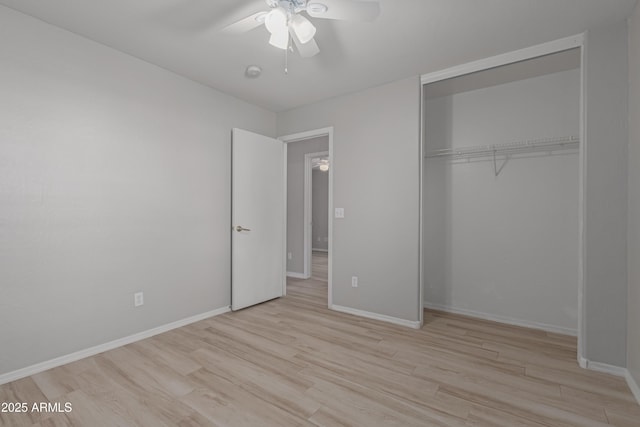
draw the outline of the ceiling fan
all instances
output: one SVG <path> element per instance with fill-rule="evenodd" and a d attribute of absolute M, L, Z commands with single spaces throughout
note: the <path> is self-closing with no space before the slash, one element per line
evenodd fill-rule
<path fill-rule="evenodd" d="M 309 19 L 302 14 L 304 12 L 308 17 L 338 20 L 373 21 L 380 15 L 380 6 L 379 1 L 343 0 L 266 0 L 265 1 L 270 10 L 257 12 L 223 28 L 221 32 L 234 34 L 243 33 L 264 25 L 271 35 L 269 41 L 271 45 L 284 50 L 288 50 L 292 39 L 301 57 L 311 57 L 319 53 L 319 48 L 314 38 L 316 29 Z"/>

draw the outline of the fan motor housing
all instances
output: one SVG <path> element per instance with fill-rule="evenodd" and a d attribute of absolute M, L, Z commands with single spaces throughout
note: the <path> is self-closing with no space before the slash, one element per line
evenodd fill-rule
<path fill-rule="evenodd" d="M 295 13 L 299 12 L 306 9 L 307 0 L 265 0 L 268 6 L 271 8 L 281 7 L 286 10 Z"/>

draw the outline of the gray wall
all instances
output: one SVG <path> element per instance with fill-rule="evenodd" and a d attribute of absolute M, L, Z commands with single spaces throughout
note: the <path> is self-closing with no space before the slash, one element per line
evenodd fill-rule
<path fill-rule="evenodd" d="M 0 71 L 0 295 L 0 374 L 228 305 L 230 301 L 230 131 L 233 126 L 275 136 L 275 114 L 240 101 L 119 52 L 0 6 L 0 50 L 3 56 Z M 137 291 L 145 292 L 145 305 L 134 309 L 132 296 Z"/>
<path fill-rule="evenodd" d="M 627 366 L 636 383 L 640 385 L 640 326 L 640 274 L 640 213 L 640 6 L 636 6 L 634 13 L 629 22 L 629 152 L 628 159 L 629 163 L 628 194 L 628 282 L 627 357 Z"/>
<path fill-rule="evenodd" d="M 291 253 L 291 259 L 287 259 L 287 271 L 293 273 L 303 274 L 304 270 L 304 158 L 306 153 L 311 153 L 328 151 L 328 136 L 323 136 L 302 141 L 294 142 L 287 144 L 287 253 Z"/>
<path fill-rule="evenodd" d="M 586 160 L 584 167 L 584 182 L 586 189 L 584 211 L 585 231 L 584 302 L 584 331 L 583 354 L 588 360 L 618 366 L 626 366 L 627 278 L 627 194 L 628 100 L 627 29 L 625 21 L 617 24 L 588 31 L 585 50 L 586 97 L 585 112 L 587 138 L 585 142 Z"/>
<path fill-rule="evenodd" d="M 471 162 L 438 158 L 426 158 L 424 177 L 424 273 L 426 305 L 568 333 L 576 334 L 578 314 L 579 247 L 578 202 L 579 190 L 578 149 L 557 151 L 551 155 L 539 152 L 512 156 L 496 178 L 492 158 L 475 158 Z M 580 70 L 575 69 L 435 98 L 427 98 L 425 104 L 425 141 L 427 150 L 476 146 L 579 134 L 580 90 Z"/>
<path fill-rule="evenodd" d="M 328 170 L 324 172 L 318 169 L 314 169 L 312 173 L 312 245 L 313 249 L 324 250 L 328 250 L 328 200 L 329 194 L 328 190 L 329 176 Z"/>
<path fill-rule="evenodd" d="M 330 126 L 334 127 L 333 191 L 334 207 L 345 209 L 345 219 L 334 219 L 332 280 L 334 304 L 413 321 L 419 320 L 418 252 L 419 196 L 419 78 L 415 77 L 288 111 L 278 114 L 278 134 L 285 135 Z M 351 288 L 351 276 L 359 276 L 359 288 Z M 362 173 L 375 168 L 375 173 Z"/>

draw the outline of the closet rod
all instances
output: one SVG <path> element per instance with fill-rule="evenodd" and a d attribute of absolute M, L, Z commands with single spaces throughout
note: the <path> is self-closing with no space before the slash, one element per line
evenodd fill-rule
<path fill-rule="evenodd" d="M 520 152 L 547 151 L 556 148 L 568 148 L 566 147 L 580 143 L 579 136 L 567 136 L 565 137 L 557 137 L 513 142 L 502 144 L 479 146 L 441 149 L 428 151 L 425 157 L 430 158 L 444 157 L 461 158 L 493 156 L 500 154 Z"/>

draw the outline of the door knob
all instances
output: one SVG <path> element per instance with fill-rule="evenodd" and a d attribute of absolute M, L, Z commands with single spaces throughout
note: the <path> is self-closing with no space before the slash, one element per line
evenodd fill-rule
<path fill-rule="evenodd" d="M 247 231 L 251 231 L 250 229 L 242 227 L 243 226 L 236 226 L 235 229 L 238 232 Z"/>

